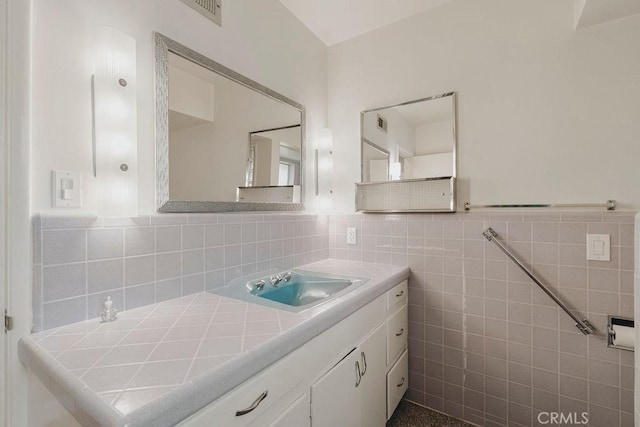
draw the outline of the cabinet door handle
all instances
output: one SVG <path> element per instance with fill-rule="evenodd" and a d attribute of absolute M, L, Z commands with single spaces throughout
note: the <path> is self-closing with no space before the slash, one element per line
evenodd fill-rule
<path fill-rule="evenodd" d="M 404 294 L 404 290 L 400 291 L 400 292 L 396 294 L 396 297 L 402 297 Z"/>
<path fill-rule="evenodd" d="M 361 356 L 364 368 L 361 374 L 362 374 L 363 377 L 366 373 L 367 369 L 367 365 L 365 352 L 361 352 Z"/>
<path fill-rule="evenodd" d="M 241 416 L 251 412 L 257 408 L 262 401 L 266 398 L 268 394 L 268 390 L 266 390 L 247 408 L 245 409 L 236 411 L 236 416 Z"/>
<path fill-rule="evenodd" d="M 405 381 L 405 377 L 402 377 L 401 380 L 402 381 L 398 384 L 397 385 L 398 388 L 403 386 Z"/>
<path fill-rule="evenodd" d="M 356 373 L 356 375 L 357 377 L 355 386 L 356 388 L 360 385 L 362 377 L 362 375 L 360 369 L 359 363 L 357 360 L 355 363 Z"/>
<path fill-rule="evenodd" d="M 402 327 L 401 329 L 397 334 L 396 332 L 395 336 L 400 336 L 404 333 L 404 329 Z"/>

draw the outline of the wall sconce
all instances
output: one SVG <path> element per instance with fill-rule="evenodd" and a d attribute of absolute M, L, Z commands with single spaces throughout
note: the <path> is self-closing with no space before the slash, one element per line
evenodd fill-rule
<path fill-rule="evenodd" d="M 400 180 L 402 171 L 401 167 L 401 163 L 399 162 L 391 162 L 390 167 L 390 174 L 391 180 Z"/>
<path fill-rule="evenodd" d="M 333 160 L 332 156 L 333 144 L 333 135 L 331 129 L 323 128 L 318 131 L 317 140 L 317 148 L 315 152 L 316 190 L 316 196 L 318 196 L 318 209 L 324 211 L 330 209 L 332 204 L 332 196 Z"/>
<path fill-rule="evenodd" d="M 138 216 L 137 179 L 137 105 L 136 82 L 136 43 L 134 38 L 109 27 L 101 27 L 98 31 L 96 42 L 96 56 L 94 60 L 94 74 L 92 78 L 94 172 L 98 185 L 98 216 Z"/>

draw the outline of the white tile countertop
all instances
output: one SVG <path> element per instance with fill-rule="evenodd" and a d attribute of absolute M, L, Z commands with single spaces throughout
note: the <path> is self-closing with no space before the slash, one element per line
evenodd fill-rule
<path fill-rule="evenodd" d="M 172 426 L 191 415 L 384 293 L 409 276 L 409 269 L 405 267 L 329 259 L 298 267 L 302 270 L 369 279 L 367 283 L 331 301 L 298 314 L 239 301 L 204 292 L 120 313 L 116 322 L 102 323 L 94 319 L 30 335 L 19 340 L 19 354 L 21 359 L 79 422 L 84 425 L 113 426 Z"/>

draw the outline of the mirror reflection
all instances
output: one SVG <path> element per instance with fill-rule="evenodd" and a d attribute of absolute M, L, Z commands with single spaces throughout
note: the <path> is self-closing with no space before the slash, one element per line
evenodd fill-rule
<path fill-rule="evenodd" d="M 238 197 L 239 201 L 267 201 L 300 202 L 300 192 L 299 188 L 301 165 L 301 133 L 300 124 L 286 127 L 250 133 L 249 155 L 247 169 L 246 186 L 239 188 Z M 293 190 L 290 195 L 288 190 L 284 199 L 277 196 L 279 190 L 274 190 L 273 187 L 289 187 Z M 255 191 L 256 187 L 261 188 L 261 191 Z"/>
<path fill-rule="evenodd" d="M 301 111 L 286 104 L 169 51 L 168 56 L 168 127 L 169 199 L 182 201 L 249 202 L 301 202 L 300 187 L 302 172 L 302 142 Z"/>
<path fill-rule="evenodd" d="M 390 152 L 366 140 L 363 140 L 362 147 L 362 182 L 370 182 L 387 181 L 389 178 L 389 170 Z"/>
<path fill-rule="evenodd" d="M 362 182 L 368 182 L 407 179 L 452 177 L 456 176 L 455 157 L 456 140 L 455 133 L 455 93 L 445 94 L 388 107 L 366 111 L 361 114 L 362 138 Z"/>

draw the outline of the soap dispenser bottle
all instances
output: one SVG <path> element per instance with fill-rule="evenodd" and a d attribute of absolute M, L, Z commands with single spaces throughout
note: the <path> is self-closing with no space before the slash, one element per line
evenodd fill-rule
<path fill-rule="evenodd" d="M 112 307 L 113 302 L 110 297 L 108 297 L 104 304 L 104 309 L 99 313 L 102 320 L 102 322 L 109 322 L 113 321 L 117 319 L 117 312 L 118 310 Z"/>

